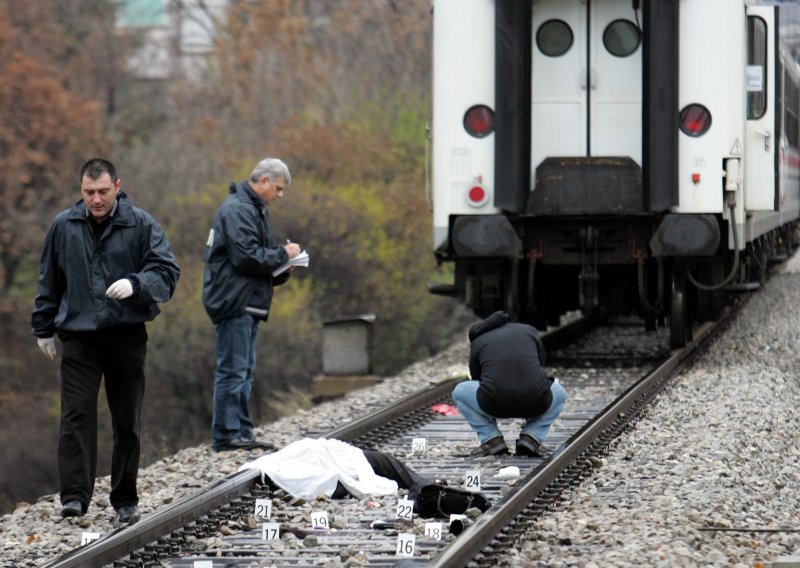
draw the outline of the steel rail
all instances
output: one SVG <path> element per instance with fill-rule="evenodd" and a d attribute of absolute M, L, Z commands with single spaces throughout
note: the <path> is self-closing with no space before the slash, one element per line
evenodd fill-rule
<path fill-rule="evenodd" d="M 232 475 L 205 489 L 182 500 L 167 508 L 145 516 L 135 524 L 120 528 L 47 564 L 43 568 L 100 568 L 131 553 L 181 527 L 188 525 L 217 508 L 252 491 L 260 476 L 259 470 L 246 470 Z M 464 379 L 463 375 L 447 378 L 428 388 L 325 434 L 322 438 L 333 438 L 346 441 L 353 440 L 375 428 L 402 417 L 412 411 L 433 401 L 439 400 L 450 393 L 455 383 Z"/>
<path fill-rule="evenodd" d="M 377 410 L 341 427 L 331 431 L 322 437 L 333 438 L 345 441 L 353 441 L 374 429 L 378 425 L 388 424 L 392 421 L 405 416 L 410 412 L 430 403 L 435 402 L 450 394 L 455 384 L 469 377 L 458 375 L 443 379 L 425 390 L 417 392 L 386 407 Z M 595 318 L 584 317 L 542 334 L 541 338 L 546 348 L 551 349 L 584 332 Z"/>
<path fill-rule="evenodd" d="M 100 568 L 168 535 L 173 531 L 194 522 L 216 509 L 251 492 L 260 477 L 259 470 L 246 470 L 230 476 L 166 508 L 144 516 L 135 524 L 121 527 L 46 564 L 43 568 Z M 353 441 L 375 429 L 399 419 L 418 409 L 449 395 L 456 383 L 466 378 L 463 374 L 445 378 L 425 389 L 368 414 L 321 436 L 346 441 Z M 581 318 L 572 323 L 542 335 L 542 339 L 547 347 L 567 340 L 569 336 L 581 333 L 587 324 L 585 319 Z"/>
<path fill-rule="evenodd" d="M 482 514 L 475 523 L 466 530 L 427 565 L 437 568 L 464 568 L 519 514 L 523 511 L 572 464 L 578 460 L 602 434 L 620 420 L 629 421 L 628 412 L 644 399 L 649 400 L 674 376 L 708 345 L 710 341 L 726 328 L 739 309 L 726 308 L 716 321 L 703 324 L 697 331 L 696 338 L 683 349 L 676 351 L 655 370 L 635 383 L 603 412 L 588 422 L 546 461 L 534 470 L 521 482 L 519 490 L 512 493 Z"/>
<path fill-rule="evenodd" d="M 333 430 L 322 436 L 324 438 L 331 438 L 346 441 L 353 441 L 375 429 L 376 426 L 388 424 L 427 404 L 438 401 L 450 394 L 456 383 L 466 379 L 463 375 L 446 378 L 424 390 L 413 394 L 391 405 L 377 410 L 338 428 Z"/>
<path fill-rule="evenodd" d="M 47 568 L 99 568 L 121 558 L 169 533 L 174 530 L 187 525 L 217 508 L 251 491 L 260 474 L 259 470 L 246 470 L 221 480 L 202 492 L 187 497 L 166 509 L 145 516 L 135 524 L 121 527 L 93 542 L 74 550 L 53 562 L 44 566 Z"/>

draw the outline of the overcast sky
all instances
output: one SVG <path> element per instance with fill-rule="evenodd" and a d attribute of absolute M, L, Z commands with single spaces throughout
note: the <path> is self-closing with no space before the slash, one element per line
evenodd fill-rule
<path fill-rule="evenodd" d="M 800 3 L 795 0 L 789 5 L 782 3 L 780 4 L 781 8 L 781 20 L 784 22 L 800 22 Z"/>

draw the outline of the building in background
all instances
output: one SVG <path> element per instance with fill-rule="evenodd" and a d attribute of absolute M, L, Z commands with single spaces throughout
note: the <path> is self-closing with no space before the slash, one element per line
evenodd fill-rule
<path fill-rule="evenodd" d="M 208 56 L 213 48 L 216 31 L 224 20 L 229 0 L 121 0 L 117 14 L 117 28 L 120 33 L 131 35 L 137 48 L 127 62 L 130 70 L 140 79 L 159 80 L 182 78 L 195 79 L 201 76 L 206 66 Z"/>

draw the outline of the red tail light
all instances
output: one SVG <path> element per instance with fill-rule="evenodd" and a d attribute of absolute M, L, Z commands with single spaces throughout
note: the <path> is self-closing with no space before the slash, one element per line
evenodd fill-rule
<path fill-rule="evenodd" d="M 706 107 L 700 104 L 690 104 L 683 108 L 680 113 L 680 130 L 689 136 L 698 137 L 706 133 L 710 128 L 712 121 L 710 112 Z"/>
<path fill-rule="evenodd" d="M 473 184 L 468 187 L 466 191 L 466 199 L 468 204 L 473 207 L 480 207 L 486 204 L 489 198 L 489 192 L 483 184 L 476 180 Z"/>
<path fill-rule="evenodd" d="M 475 105 L 468 109 L 464 116 L 463 122 L 465 130 L 472 136 L 478 138 L 482 138 L 487 136 L 493 132 L 494 126 L 494 117 L 492 109 L 485 105 Z"/>

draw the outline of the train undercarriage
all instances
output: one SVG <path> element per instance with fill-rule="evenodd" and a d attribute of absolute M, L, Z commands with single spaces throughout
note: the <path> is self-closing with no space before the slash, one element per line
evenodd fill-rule
<path fill-rule="evenodd" d="M 787 259 L 800 243 L 800 228 L 794 223 L 780 227 L 748 243 L 738 255 L 731 250 L 724 238 L 711 256 L 655 257 L 649 245 L 657 223 L 655 218 L 580 219 L 520 217 L 510 222 L 518 241 L 494 249 L 501 254 L 492 256 L 473 256 L 463 254 L 482 248 L 479 242 L 459 243 L 457 222 L 452 256 L 439 251 L 438 260 L 455 262 L 455 285 L 431 290 L 456 297 L 467 304 L 478 316 L 484 317 L 497 310 L 507 310 L 514 318 L 542 329 L 558 325 L 562 314 L 575 311 L 585 314 L 635 314 L 641 317 L 644 329 L 650 330 L 669 325 L 671 346 L 680 347 L 691 341 L 693 324 L 714 318 L 732 296 L 758 288 L 766 281 L 770 265 Z M 467 235 L 475 235 L 474 227 L 467 224 Z M 717 221 L 723 229 L 728 224 L 719 217 Z M 516 248 L 522 254 L 510 254 Z"/>

